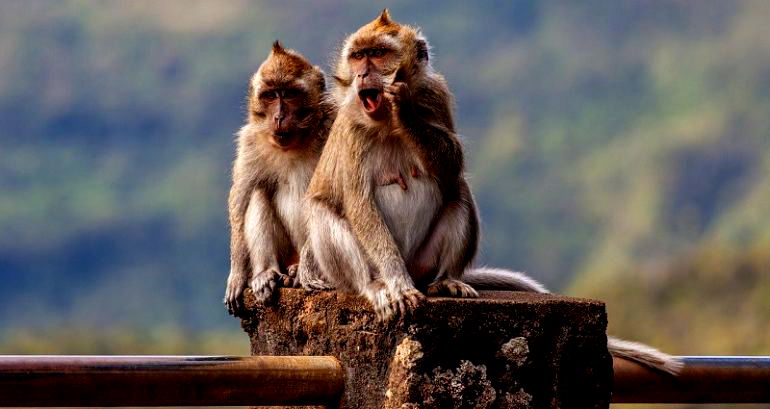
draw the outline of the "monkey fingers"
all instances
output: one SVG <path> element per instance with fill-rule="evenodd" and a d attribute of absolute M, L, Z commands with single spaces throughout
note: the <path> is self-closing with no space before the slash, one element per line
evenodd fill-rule
<path fill-rule="evenodd" d="M 425 299 L 424 295 L 412 285 L 400 280 L 396 279 L 391 281 L 388 290 L 388 298 L 390 299 L 391 307 L 395 313 L 399 314 L 403 317 L 405 317 L 418 307 L 421 301 Z"/>
<path fill-rule="evenodd" d="M 394 316 L 394 312 L 388 292 L 386 287 L 382 280 L 375 280 L 367 284 L 363 291 L 364 296 L 367 298 L 372 305 L 378 322 L 384 322 L 389 320 Z"/>
<path fill-rule="evenodd" d="M 246 287 L 245 274 L 231 272 L 228 280 L 224 302 L 230 315 L 235 315 L 243 309 L 243 291 Z"/>
<path fill-rule="evenodd" d="M 405 103 L 411 103 L 411 93 L 407 84 L 403 82 L 398 81 L 386 86 L 385 91 L 386 94 L 392 102 L 401 106 Z"/>
<path fill-rule="evenodd" d="M 297 274 L 299 264 L 295 263 L 287 267 L 287 271 L 286 274 L 279 274 L 279 280 L 282 286 L 288 288 L 300 288 L 300 283 Z"/>
<path fill-rule="evenodd" d="M 411 115 L 413 110 L 411 93 L 407 84 L 403 82 L 394 82 L 394 83 L 385 87 L 384 91 L 384 95 L 390 103 L 394 113 L 401 117 L 404 115 Z"/>
<path fill-rule="evenodd" d="M 404 317 L 416 309 L 425 297 L 418 289 L 409 289 L 393 297 L 394 310 L 396 310 Z"/>
<path fill-rule="evenodd" d="M 391 173 L 387 171 L 383 176 L 380 185 L 383 186 L 387 186 L 393 184 L 398 184 L 404 192 L 408 190 L 408 186 L 405 179 L 400 172 L 395 172 Z"/>
<path fill-rule="evenodd" d="M 372 300 L 372 302 L 377 320 L 380 322 L 384 322 L 388 321 L 395 316 L 396 311 L 394 308 L 387 295 L 387 292 L 383 290 L 377 293 Z"/>
<path fill-rule="evenodd" d="M 427 291 L 428 295 L 433 296 L 447 296 L 459 298 L 477 298 L 479 295 L 473 287 L 461 281 L 453 279 L 446 278 L 430 284 Z"/>
<path fill-rule="evenodd" d="M 302 284 L 301 282 L 301 287 L 310 290 L 333 290 L 336 288 L 322 279 L 317 277 L 312 277 L 306 279 Z"/>

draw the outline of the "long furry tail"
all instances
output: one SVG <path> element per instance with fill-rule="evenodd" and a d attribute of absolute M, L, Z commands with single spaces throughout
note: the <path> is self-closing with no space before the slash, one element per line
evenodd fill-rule
<path fill-rule="evenodd" d="M 484 267 L 467 270 L 463 276 L 463 281 L 479 290 L 497 290 L 520 291 L 543 293 L 550 293 L 541 283 L 523 273 L 503 269 Z M 652 369 L 675 375 L 682 369 L 683 363 L 680 359 L 662 352 L 648 345 L 608 336 L 608 350 L 612 356 L 628 360 Z"/>
<path fill-rule="evenodd" d="M 549 291 L 539 282 L 523 273 L 502 269 L 483 267 L 470 269 L 464 272 L 462 281 L 472 286 L 478 290 L 498 290 L 519 291 L 543 293 L 549 293 Z"/>
<path fill-rule="evenodd" d="M 610 336 L 608 336 L 608 350 L 612 356 L 628 360 L 655 370 L 661 371 L 672 375 L 676 375 L 680 372 L 684 365 L 680 359 L 662 352 L 650 346 L 640 343 L 624 340 Z"/>

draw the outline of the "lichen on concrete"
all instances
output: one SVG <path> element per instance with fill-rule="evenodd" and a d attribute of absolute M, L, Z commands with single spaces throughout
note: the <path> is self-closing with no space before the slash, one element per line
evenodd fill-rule
<path fill-rule="evenodd" d="M 526 409 L 531 407 L 532 395 L 526 393 L 523 389 L 519 389 L 516 393 L 505 393 L 500 401 L 500 409 Z"/>
<path fill-rule="evenodd" d="M 516 337 L 509 340 L 509 341 L 502 345 L 497 355 L 505 360 L 509 363 L 514 365 L 517 367 L 523 366 L 528 357 L 529 349 L 527 341 L 525 337 Z"/>
<path fill-rule="evenodd" d="M 483 409 L 491 407 L 496 398 L 496 391 L 487 375 L 487 368 L 483 365 L 475 365 L 464 359 L 455 370 L 443 370 L 439 367 L 434 369 L 431 375 L 423 375 L 423 381 L 420 387 L 421 397 L 426 408 Z"/>
<path fill-rule="evenodd" d="M 422 347 L 420 343 L 406 336 L 396 348 L 394 356 L 394 364 L 400 365 L 407 369 L 411 369 L 415 367 L 419 359 L 423 357 Z"/>

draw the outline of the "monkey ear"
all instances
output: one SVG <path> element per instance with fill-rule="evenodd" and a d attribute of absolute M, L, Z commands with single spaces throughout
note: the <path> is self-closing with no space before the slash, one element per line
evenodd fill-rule
<path fill-rule="evenodd" d="M 284 54 L 285 52 L 285 50 L 281 44 L 279 40 L 275 40 L 272 47 L 272 52 L 275 54 Z"/>
<path fill-rule="evenodd" d="M 314 72 L 315 70 L 316 79 L 322 92 L 326 90 L 326 82 L 325 75 L 323 71 L 320 67 L 316 65 L 317 66 L 313 66 Z"/>
<path fill-rule="evenodd" d="M 379 24 L 384 25 L 389 25 L 392 23 L 389 12 L 387 8 L 385 8 L 377 20 Z"/>
<path fill-rule="evenodd" d="M 421 39 L 416 40 L 415 48 L 416 52 L 416 57 L 418 61 L 429 61 L 429 47 L 425 39 L 419 38 Z"/>

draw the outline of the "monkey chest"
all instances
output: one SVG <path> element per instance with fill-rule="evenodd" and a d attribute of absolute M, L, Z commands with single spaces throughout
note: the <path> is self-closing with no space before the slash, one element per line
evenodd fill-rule
<path fill-rule="evenodd" d="M 301 178 L 298 180 L 291 180 L 280 185 L 276 191 L 273 199 L 276 215 L 281 222 L 294 247 L 298 250 L 303 245 L 306 238 L 306 230 L 304 220 L 304 197 L 307 186 L 307 180 Z"/>
<path fill-rule="evenodd" d="M 423 176 L 414 176 L 410 172 L 401 175 L 401 179 L 394 181 L 387 181 L 377 186 L 375 195 L 376 202 L 387 225 L 405 260 L 412 257 L 427 235 L 440 204 L 441 197 L 438 187 L 431 178 Z"/>

